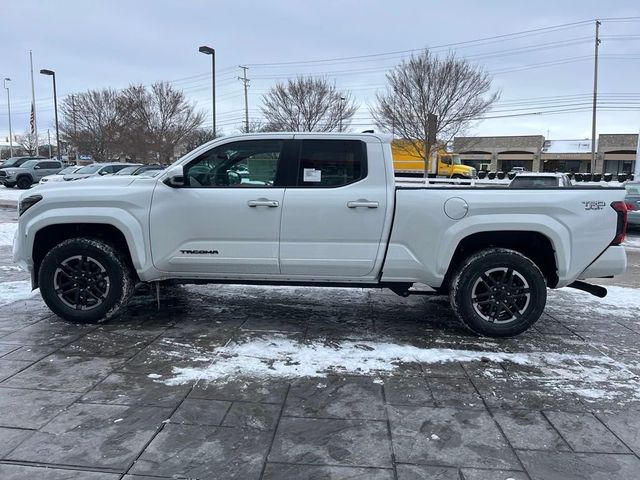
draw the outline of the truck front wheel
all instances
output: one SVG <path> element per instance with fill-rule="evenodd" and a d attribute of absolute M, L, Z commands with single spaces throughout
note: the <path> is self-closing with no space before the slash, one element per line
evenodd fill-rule
<path fill-rule="evenodd" d="M 539 268 L 528 258 L 517 251 L 501 248 L 492 248 L 476 252 L 464 261 L 462 266 L 452 278 L 450 290 L 450 300 L 455 313 L 465 326 L 477 334 L 492 337 L 508 337 L 517 335 L 525 331 L 538 320 L 543 312 L 546 302 L 546 282 Z"/>
<path fill-rule="evenodd" d="M 132 273 L 124 256 L 108 243 L 92 238 L 72 238 L 62 242 L 48 252 L 40 265 L 38 278 L 41 294 L 48 307 L 61 318 L 75 323 L 95 323 L 106 320 L 116 315 L 127 302 L 132 294 L 135 286 Z"/>
<path fill-rule="evenodd" d="M 33 183 L 31 178 L 27 176 L 19 176 L 16 183 L 19 189 L 27 189 L 31 187 L 32 183 Z"/>

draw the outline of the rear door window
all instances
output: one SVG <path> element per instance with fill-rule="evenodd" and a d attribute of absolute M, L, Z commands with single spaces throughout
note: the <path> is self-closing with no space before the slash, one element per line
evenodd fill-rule
<path fill-rule="evenodd" d="M 356 182 L 366 177 L 367 173 L 366 154 L 366 144 L 358 140 L 303 140 L 300 155 L 297 183 L 298 187 L 337 187 Z"/>

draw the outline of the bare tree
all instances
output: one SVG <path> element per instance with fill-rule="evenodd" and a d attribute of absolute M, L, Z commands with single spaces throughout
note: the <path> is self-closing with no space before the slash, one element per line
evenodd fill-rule
<path fill-rule="evenodd" d="M 240 133 L 255 133 L 269 131 L 273 130 L 266 130 L 266 125 L 262 121 L 255 119 L 249 121 L 248 129 L 244 121 L 239 129 Z"/>
<path fill-rule="evenodd" d="M 123 138 L 129 151 L 143 160 L 154 160 L 164 163 L 169 163 L 173 158 L 176 147 L 180 144 L 193 132 L 201 126 L 204 120 L 204 113 L 195 111 L 195 106 L 187 100 L 183 92 L 175 89 L 165 81 L 154 84 L 148 89 L 141 85 L 133 85 L 124 90 L 119 96 L 119 104 L 123 117 Z"/>
<path fill-rule="evenodd" d="M 36 146 L 38 142 L 36 142 L 36 137 L 34 133 L 26 133 L 17 137 L 18 148 L 19 146 L 26 152 L 28 156 L 33 156 L 39 154 L 36 150 Z M 25 132 L 31 132 L 28 128 Z"/>
<path fill-rule="evenodd" d="M 266 121 L 266 129 L 270 131 L 335 131 L 347 128 L 358 107 L 353 101 L 349 92 L 341 92 L 325 78 L 316 78 L 299 76 L 295 79 L 290 79 L 285 83 L 278 83 L 265 94 L 262 99 L 263 104 L 261 109 Z"/>
<path fill-rule="evenodd" d="M 494 102 L 499 98 L 499 92 L 490 93 L 491 87 L 491 78 L 482 68 L 475 66 L 451 53 L 442 60 L 426 50 L 420 54 L 402 62 L 386 75 L 388 83 L 386 92 L 377 94 L 375 104 L 371 109 L 371 113 L 377 125 L 381 128 L 405 139 L 406 148 L 420 156 L 428 157 L 428 114 L 437 115 L 436 134 L 439 142 L 446 143 L 489 110 Z"/>
<path fill-rule="evenodd" d="M 71 143 L 82 153 L 90 153 L 95 161 L 105 161 L 110 159 L 118 153 L 121 134 L 121 114 L 118 108 L 118 92 L 112 89 L 104 89 L 100 90 L 92 90 L 65 98 L 61 105 L 62 119 L 60 123 L 60 129 L 64 140 Z"/>
<path fill-rule="evenodd" d="M 198 147 L 214 139 L 223 136 L 219 130 L 214 136 L 213 130 L 205 128 L 198 128 L 186 136 L 181 145 L 181 150 L 183 155 Z"/>

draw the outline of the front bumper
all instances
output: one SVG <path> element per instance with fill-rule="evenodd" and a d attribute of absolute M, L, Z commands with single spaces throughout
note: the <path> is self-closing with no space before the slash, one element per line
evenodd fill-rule
<path fill-rule="evenodd" d="M 598 278 L 614 276 L 626 272 L 627 262 L 625 247 L 620 245 L 608 247 L 600 256 L 579 275 L 578 279 Z"/>

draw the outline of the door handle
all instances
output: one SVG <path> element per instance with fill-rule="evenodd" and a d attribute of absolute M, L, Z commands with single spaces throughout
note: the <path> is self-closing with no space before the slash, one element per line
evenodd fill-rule
<path fill-rule="evenodd" d="M 279 206 L 279 202 L 276 200 L 271 200 L 263 198 L 258 199 L 254 200 L 249 200 L 247 203 L 249 207 L 255 207 L 262 206 L 274 208 Z"/>
<path fill-rule="evenodd" d="M 379 202 L 375 201 L 371 201 L 364 199 L 359 199 L 359 200 L 347 202 L 347 207 L 350 208 L 357 208 L 361 207 L 366 208 L 378 208 L 379 206 Z"/>

